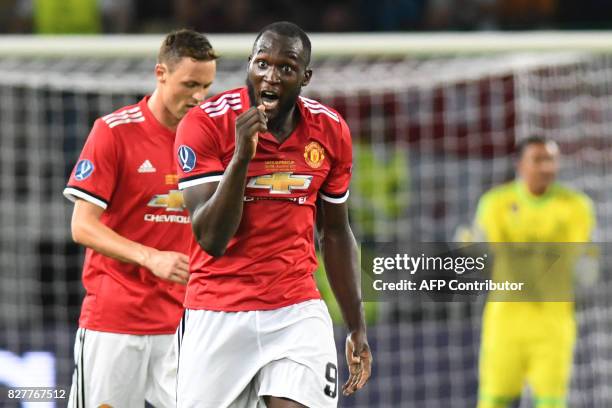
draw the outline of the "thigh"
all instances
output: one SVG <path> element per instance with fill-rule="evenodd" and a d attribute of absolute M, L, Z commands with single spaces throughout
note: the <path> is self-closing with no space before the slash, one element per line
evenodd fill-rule
<path fill-rule="evenodd" d="M 252 396 L 250 389 L 253 379 L 262 365 L 260 347 L 255 334 L 255 325 L 254 312 L 241 312 L 231 313 L 200 310 L 186 310 L 185 328 L 179 350 L 177 393 L 177 406 L 182 408 L 191 407 L 205 408 L 238 407 L 247 407 L 241 401 L 249 400 Z"/>
<path fill-rule="evenodd" d="M 147 340 L 145 336 L 141 336 L 94 331 L 80 328 L 77 333 L 77 337 L 75 345 L 75 359 L 76 367 L 68 406 L 76 408 L 91 406 L 109 405 L 113 407 L 132 406 L 140 406 L 144 405 L 145 395 L 146 370 L 148 354 Z"/>
<path fill-rule="evenodd" d="M 308 408 L 308 407 L 292 400 L 286 398 L 266 396 L 264 400 L 266 408 Z"/>
<path fill-rule="evenodd" d="M 565 407 L 572 365 L 575 336 L 574 328 L 572 322 L 568 322 L 566 327 L 556 331 L 551 331 L 544 333 L 532 342 L 530 349 L 530 357 L 527 378 L 533 392 L 537 407 L 542 406 L 558 408 Z"/>
<path fill-rule="evenodd" d="M 151 350 L 147 372 L 147 377 L 145 395 L 146 400 L 155 407 L 174 407 L 176 404 L 176 387 L 177 359 L 174 335 L 149 335 Z"/>
<path fill-rule="evenodd" d="M 315 300 L 267 313 L 260 320 L 260 330 L 264 352 L 269 361 L 259 372 L 256 379 L 259 397 L 269 396 L 285 398 L 309 407 L 336 407 L 338 399 L 338 370 L 337 356 L 333 334 L 333 327 L 326 307 L 323 301 Z"/>
<path fill-rule="evenodd" d="M 329 363 L 329 371 L 315 370 L 309 367 L 286 358 L 272 362 L 264 366 L 258 375 L 256 390 L 261 399 L 265 399 L 268 407 L 312 407 L 331 408 L 337 406 L 338 398 L 338 372 L 336 367 L 333 363 Z M 268 404 L 272 396 L 275 400 L 272 405 Z"/>
<path fill-rule="evenodd" d="M 81 327 L 77 331 L 74 346 L 74 355 L 75 367 L 72 378 L 72 381 L 67 408 L 79 408 L 84 407 L 85 400 L 83 400 L 84 394 L 84 377 L 82 369 L 83 365 L 83 355 L 82 353 L 83 349 L 82 345 L 84 332 Z"/>
<path fill-rule="evenodd" d="M 479 366 L 479 408 L 490 407 L 505 407 L 520 396 L 526 376 L 527 351 L 522 340 L 513 329 L 501 322 L 494 323 L 489 321 L 483 324 L 483 331 L 481 339 Z M 521 328 L 515 328 L 519 333 Z"/>

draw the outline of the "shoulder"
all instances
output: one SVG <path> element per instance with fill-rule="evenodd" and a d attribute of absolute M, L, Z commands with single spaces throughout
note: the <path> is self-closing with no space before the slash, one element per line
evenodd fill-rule
<path fill-rule="evenodd" d="M 481 217 L 489 213 L 494 212 L 508 201 L 516 197 L 516 189 L 515 182 L 511 181 L 494 187 L 488 190 L 480 197 L 477 208 L 477 215 Z"/>
<path fill-rule="evenodd" d="M 121 139 L 120 135 L 133 132 L 135 126 L 139 128 L 145 123 L 145 117 L 138 104 L 133 105 L 125 106 L 110 113 L 100 117 L 95 120 L 88 137 L 88 143 L 92 143 L 99 147 L 107 146 L 109 147 L 119 142 Z"/>
<path fill-rule="evenodd" d="M 575 207 L 577 209 L 589 212 L 593 212 L 593 202 L 589 196 L 582 192 L 560 184 L 557 184 L 554 186 L 556 195 L 561 201 L 565 203 Z"/>
<path fill-rule="evenodd" d="M 299 103 L 302 109 L 301 110 L 309 123 L 323 125 L 333 127 L 338 127 L 346 123 L 341 116 L 336 110 L 315 100 L 301 96 L 299 98 Z"/>
<path fill-rule="evenodd" d="M 238 88 L 218 94 L 196 107 L 190 110 L 180 122 L 177 133 L 180 135 L 195 130 L 198 132 L 204 131 L 208 128 L 225 130 L 224 129 L 233 127 L 233 122 L 236 116 L 242 112 L 244 106 L 242 88 Z"/>
<path fill-rule="evenodd" d="M 233 116 L 241 112 L 247 101 L 243 101 L 244 96 L 244 88 L 237 88 L 218 94 L 207 100 L 197 108 L 192 109 L 194 110 L 196 115 L 212 119 L 217 118 L 221 118 L 225 116 Z"/>
<path fill-rule="evenodd" d="M 345 121 L 342 117 L 336 110 L 313 99 L 307 98 L 300 96 L 299 101 L 300 110 L 306 122 L 309 129 L 315 129 L 326 137 L 332 145 L 341 150 L 350 148 L 352 144 L 350 129 Z"/>
<path fill-rule="evenodd" d="M 516 192 L 516 181 L 512 181 L 494 187 L 485 192 L 482 196 L 480 200 L 482 202 L 500 202 L 506 200 L 515 196 Z"/>
<path fill-rule="evenodd" d="M 111 129 L 115 129 L 120 127 L 124 127 L 121 130 L 135 126 L 141 126 L 141 124 L 145 122 L 145 117 L 139 104 L 135 104 L 133 105 L 126 106 L 104 116 L 100 117 L 97 121 L 99 125 Z"/>

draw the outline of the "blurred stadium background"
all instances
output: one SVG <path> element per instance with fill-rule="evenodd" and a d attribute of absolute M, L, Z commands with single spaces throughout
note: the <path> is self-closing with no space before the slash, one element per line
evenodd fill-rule
<path fill-rule="evenodd" d="M 314 77 L 304 94 L 337 108 L 350 124 L 354 139 L 355 167 L 350 199 L 352 225 L 360 241 L 451 242 L 457 227 L 471 222 L 479 196 L 486 190 L 513 177 L 512 151 L 517 140 L 537 132 L 559 141 L 563 155 L 561 180 L 587 193 L 595 202 L 598 220 L 596 242 L 608 242 L 612 237 L 612 33 L 603 31 L 574 33 L 560 32 L 486 32 L 471 33 L 313 34 Z M 16 36 L 0 35 L 0 392 L 0 406 L 10 406 L 3 387 L 38 385 L 68 387 L 73 369 L 72 350 L 82 294 L 80 278 L 83 251 L 71 241 L 69 228 L 72 206 L 60 193 L 95 118 L 137 100 L 155 87 L 152 70 L 162 34 L 67 37 Z M 576 2 L 547 0 L 531 2 L 484 0 L 379 2 L 381 7 L 371 11 L 370 25 L 365 24 L 366 1 L 311 2 L 307 10 L 287 1 L 264 1 L 258 6 L 234 0 L 231 13 L 217 2 L 178 1 L 171 13 L 154 15 L 166 2 L 152 1 L 149 11 L 136 0 L 123 2 L 104 0 L 103 7 L 89 17 L 88 30 L 76 28 L 68 32 L 163 31 L 185 25 L 207 32 L 255 31 L 269 21 L 288 17 L 310 30 L 333 31 L 604 27 L 612 25 L 601 17 L 610 6 L 606 1 L 584 0 L 582 13 L 574 13 Z M 369 304 L 369 335 L 376 363 L 371 384 L 353 397 L 339 400 L 342 407 L 384 407 L 467 408 L 475 406 L 481 303 L 427 303 L 407 298 L 400 303 Z M 612 260 L 603 253 L 600 282 L 582 292 L 577 305 L 579 330 L 570 400 L 570 407 L 612 408 L 612 283 L 608 277 Z M 222 55 L 213 93 L 244 84 L 246 57 L 255 35 L 215 34 L 210 39 Z M 0 31 L 54 33 L 53 25 L 36 13 L 39 2 L 0 2 L 5 20 Z M 112 10 L 128 13 L 111 31 Z M 344 331 L 339 324 L 337 331 L 339 350 L 343 351 Z M 247 15 L 248 24 L 241 25 L 235 9 Z M 191 15 L 185 12 L 199 4 L 205 9 Z M 311 15 L 318 5 L 321 11 L 319 17 Z"/>

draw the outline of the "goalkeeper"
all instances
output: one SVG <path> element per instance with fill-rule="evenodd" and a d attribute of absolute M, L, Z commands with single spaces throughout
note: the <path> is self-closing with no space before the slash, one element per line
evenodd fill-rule
<path fill-rule="evenodd" d="M 478 408 L 506 408 L 519 399 L 525 382 L 530 386 L 537 408 L 566 408 L 566 398 L 572 362 L 573 349 L 576 335 L 573 302 L 500 302 L 488 301 L 484 310 L 479 373 L 480 380 Z M 591 201 L 586 195 L 555 183 L 559 162 L 559 152 L 556 143 L 541 137 L 534 136 L 523 140 L 518 147 L 517 180 L 492 189 L 481 197 L 476 216 L 476 226 L 487 242 L 512 243 L 538 242 L 543 243 L 584 242 L 589 240 L 594 224 L 594 214 Z M 496 258 L 493 274 L 499 278 L 500 266 Z M 525 262 L 516 257 L 514 262 Z"/>

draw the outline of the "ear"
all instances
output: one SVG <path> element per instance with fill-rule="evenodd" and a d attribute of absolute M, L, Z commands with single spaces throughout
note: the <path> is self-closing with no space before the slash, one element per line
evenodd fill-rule
<path fill-rule="evenodd" d="M 522 161 L 522 157 L 519 157 L 515 159 L 514 168 L 517 175 L 521 176 L 523 171 Z"/>
<path fill-rule="evenodd" d="M 246 71 L 247 76 L 248 76 L 250 71 L 252 59 L 252 56 L 250 56 L 247 58 Z"/>
<path fill-rule="evenodd" d="M 168 73 L 168 67 L 165 65 L 167 64 L 159 63 L 155 65 L 154 71 L 156 78 L 158 82 L 163 83 L 166 81 Z"/>
<path fill-rule="evenodd" d="M 312 70 L 307 68 L 304 74 L 304 78 L 302 82 L 301 86 L 304 87 L 308 85 L 311 79 L 312 75 Z"/>

